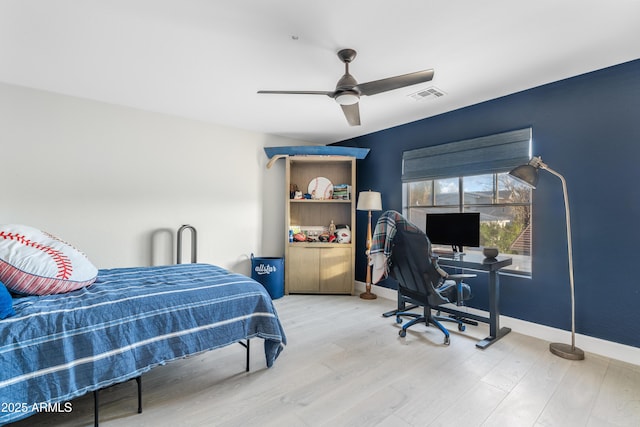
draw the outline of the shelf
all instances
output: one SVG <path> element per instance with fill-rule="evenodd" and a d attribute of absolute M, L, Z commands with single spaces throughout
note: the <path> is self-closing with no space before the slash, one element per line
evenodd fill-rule
<path fill-rule="evenodd" d="M 319 248 L 317 247 L 326 248 L 351 248 L 353 243 L 340 243 L 318 242 L 288 242 L 288 247 L 308 247 Z"/>
<path fill-rule="evenodd" d="M 341 199 L 289 199 L 289 202 L 294 203 L 336 203 L 349 204 L 353 201 L 349 200 Z"/>

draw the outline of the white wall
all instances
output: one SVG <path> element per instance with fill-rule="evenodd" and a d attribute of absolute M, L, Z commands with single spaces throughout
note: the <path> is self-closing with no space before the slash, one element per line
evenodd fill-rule
<path fill-rule="evenodd" d="M 4 84 L 0 84 L 0 144 L 2 192 L 0 199 L 0 223 L 20 223 L 43 229 L 69 242 L 87 254 L 98 268 L 105 268 L 172 263 L 173 237 L 182 224 L 192 224 L 198 230 L 198 261 L 212 263 L 246 274 L 250 271 L 248 257 L 252 252 L 259 256 L 282 256 L 284 243 L 284 168 L 282 160 L 267 171 L 263 146 L 302 145 L 306 143 L 196 121 Z M 184 234 L 184 246 L 190 248 L 190 232 Z M 182 258 L 188 262 L 191 253 L 186 250 Z M 151 250 L 152 234 L 156 240 L 155 251 Z"/>

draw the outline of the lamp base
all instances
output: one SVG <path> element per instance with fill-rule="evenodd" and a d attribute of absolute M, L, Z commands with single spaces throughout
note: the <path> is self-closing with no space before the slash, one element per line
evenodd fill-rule
<path fill-rule="evenodd" d="M 551 343 L 549 347 L 551 353 L 562 358 L 572 360 L 582 360 L 585 358 L 584 351 L 574 346 L 568 344 L 558 343 Z"/>
<path fill-rule="evenodd" d="M 371 291 L 367 291 L 360 294 L 360 298 L 363 299 L 372 300 L 377 298 L 377 295 L 370 292 Z"/>
<path fill-rule="evenodd" d="M 367 283 L 366 291 L 360 294 L 360 298 L 365 299 L 374 299 L 378 298 L 378 295 L 374 294 L 371 293 L 371 284 L 369 283 Z"/>
<path fill-rule="evenodd" d="M 366 285 L 366 291 L 360 294 L 360 298 L 363 299 L 372 300 L 377 298 L 377 295 L 371 293 L 371 285 L 372 284 L 368 283 Z M 368 280 L 370 279 L 368 278 L 367 278 Z"/>

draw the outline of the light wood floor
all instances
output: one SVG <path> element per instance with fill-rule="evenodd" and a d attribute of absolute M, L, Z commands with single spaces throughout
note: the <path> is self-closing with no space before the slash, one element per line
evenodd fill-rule
<path fill-rule="evenodd" d="M 289 343 L 272 368 L 266 369 L 261 339 L 252 340 L 251 372 L 244 373 L 244 347 L 235 345 L 158 367 L 143 376 L 143 414 L 137 414 L 135 380 L 101 391 L 101 426 L 342 426 L 508 426 L 640 426 L 640 367 L 590 354 L 582 361 L 566 361 L 548 352 L 548 343 L 513 332 L 486 350 L 476 349 L 475 341 L 488 335 L 486 326 L 470 327 L 462 334 L 452 325 L 451 346 L 442 345 L 442 334 L 434 327 L 414 326 L 404 339 L 399 337 L 394 318 L 382 318 L 381 313 L 393 308 L 394 303 L 385 299 L 365 301 L 357 297 L 290 295 L 275 301 Z M 73 401 L 73 411 L 66 414 L 40 414 L 16 423 L 15 427 L 44 425 L 85 426 L 93 424 L 93 402 L 90 394 Z"/>

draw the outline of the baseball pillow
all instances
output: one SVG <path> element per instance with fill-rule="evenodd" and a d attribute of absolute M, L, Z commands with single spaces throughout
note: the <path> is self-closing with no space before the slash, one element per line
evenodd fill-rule
<path fill-rule="evenodd" d="M 8 225 L 0 225 L 0 281 L 4 283 L 8 289 L 16 293 L 31 295 L 45 295 L 69 292 L 92 284 L 97 276 L 97 269 L 88 259 L 85 255 L 67 243 L 47 233 L 31 227 L 20 225 L 12 224 Z"/>

